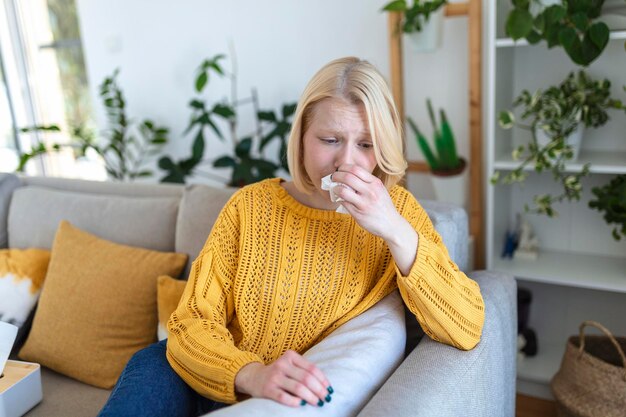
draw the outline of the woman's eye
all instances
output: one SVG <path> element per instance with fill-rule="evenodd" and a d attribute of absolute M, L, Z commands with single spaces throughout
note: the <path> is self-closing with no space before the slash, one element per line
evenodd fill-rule
<path fill-rule="evenodd" d="M 365 149 L 369 149 L 373 147 L 373 144 L 369 142 L 363 142 L 365 143 L 361 143 L 360 146 Z"/>
<path fill-rule="evenodd" d="M 337 143 L 337 139 L 335 138 L 320 138 L 321 141 L 328 144 L 332 144 Z"/>

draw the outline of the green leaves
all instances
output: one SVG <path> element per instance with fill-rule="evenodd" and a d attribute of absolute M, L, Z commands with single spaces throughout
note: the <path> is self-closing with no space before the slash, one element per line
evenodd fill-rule
<path fill-rule="evenodd" d="M 463 165 L 457 154 L 454 136 L 446 115 L 444 109 L 440 110 L 440 125 L 437 124 L 430 99 L 427 99 L 427 106 L 433 129 L 434 143 L 436 154 L 431 148 L 428 142 L 415 123 L 410 117 L 407 118 L 409 125 L 414 133 L 418 144 L 432 172 L 460 169 Z"/>
<path fill-rule="evenodd" d="M 219 139 L 226 142 L 219 123 L 227 122 L 231 136 L 232 149 L 229 154 L 219 156 L 213 159 L 212 167 L 222 169 L 229 169 L 231 174 L 228 185 L 240 187 L 267 178 L 274 177 L 279 166 L 262 157 L 262 150 L 277 137 L 280 141 L 279 158 L 282 167 L 287 169 L 286 156 L 286 137 L 291 129 L 290 118 L 296 110 L 296 103 L 289 103 L 282 106 L 280 117 L 272 110 L 256 110 L 256 118 L 257 132 L 241 139 L 237 139 L 237 106 L 252 102 L 257 109 L 256 94 L 253 92 L 252 98 L 240 100 L 232 96 L 230 102 L 223 100 L 211 106 L 202 98 L 194 98 L 189 103 L 192 113 L 191 120 L 184 134 L 195 131 L 191 157 L 175 162 L 169 157 L 159 159 L 159 167 L 168 173 L 162 178 L 163 182 L 184 182 L 187 176 L 198 174 L 210 175 L 199 170 L 202 164 L 210 161 L 204 160 L 204 153 L 208 148 L 205 142 L 211 133 Z M 225 55 L 218 55 L 203 61 L 198 70 L 195 80 L 195 90 L 201 93 L 208 85 L 211 73 L 224 74 L 219 62 Z M 231 82 L 235 83 L 235 77 L 230 75 Z"/>
<path fill-rule="evenodd" d="M 528 10 L 520 9 L 514 9 L 509 15 L 506 22 L 506 32 L 511 38 L 515 40 L 520 39 L 525 37 L 529 34 L 533 27 L 533 17 Z"/>
<path fill-rule="evenodd" d="M 609 38 L 609 28 L 604 22 L 592 22 L 600 16 L 603 0 L 561 0 L 561 4 L 556 4 L 545 8 L 535 16 L 530 13 L 528 1 L 513 1 L 514 7 L 508 15 L 505 26 L 505 30 L 508 36 L 515 40 L 525 38 L 531 44 L 536 44 L 542 40 L 546 40 L 548 47 L 562 46 L 572 61 L 580 66 L 586 66 L 598 58 L 607 45 Z"/>
<path fill-rule="evenodd" d="M 510 111 L 502 111 L 499 113 L 498 120 L 499 124 L 501 128 L 505 129 L 509 129 L 513 127 L 515 122 L 515 118 L 512 112 Z"/>
<path fill-rule="evenodd" d="M 168 141 L 169 129 L 159 125 L 148 119 L 136 122 L 129 120 L 126 111 L 126 102 L 122 90 L 117 81 L 120 69 L 116 69 L 111 76 L 105 77 L 99 88 L 99 94 L 106 112 L 108 125 L 106 130 L 97 137 L 93 132 L 80 125 L 70 127 L 69 135 L 71 139 L 70 143 L 55 143 L 47 146 L 42 143 L 38 143 L 28 152 L 21 155 L 18 171 L 22 171 L 28 161 L 37 156 L 69 148 L 74 151 L 75 156 L 84 156 L 87 150 L 91 149 L 103 159 L 107 174 L 113 179 L 121 181 L 131 181 L 137 178 L 152 176 L 152 171 L 144 167 L 147 160 L 157 154 Z M 54 125 L 49 126 L 34 126 L 21 129 L 22 132 L 60 132 L 59 126 Z"/>
<path fill-rule="evenodd" d="M 208 83 L 210 76 L 211 71 L 219 75 L 223 76 L 224 72 L 222 68 L 219 63 L 219 61 L 226 57 L 220 54 L 213 57 L 213 58 L 204 60 L 198 69 L 195 82 L 195 88 L 198 93 L 202 92 L 205 87 Z"/>
<path fill-rule="evenodd" d="M 612 235 L 615 240 L 619 241 L 622 237 L 626 237 L 626 174 L 622 174 L 614 177 L 606 184 L 600 187 L 596 187 L 592 188 L 592 193 L 594 197 L 588 204 L 591 209 L 595 209 L 603 213 L 603 217 L 607 224 L 614 224 L 615 226 L 612 231 Z"/>
<path fill-rule="evenodd" d="M 538 173 L 549 171 L 556 182 L 560 184 L 562 191 L 555 196 L 550 194 L 539 196 L 535 201 L 532 211 L 550 216 L 559 215 L 552 205 L 557 202 L 579 200 L 582 192 L 581 178 L 589 174 L 589 164 L 585 165 L 580 173 L 572 174 L 565 166 L 573 158 L 573 151 L 566 139 L 581 123 L 586 127 L 598 127 L 608 122 L 608 109 L 624 110 L 626 106 L 619 100 L 611 98 L 610 93 L 611 82 L 607 79 L 595 80 L 582 70 L 577 73 L 572 72 L 557 86 L 553 86 L 531 93 L 525 89 L 514 101 L 513 106 L 521 108 L 520 121 L 528 121 L 527 126 L 517 121 L 512 111 L 501 111 L 498 116 L 498 122 L 503 129 L 509 129 L 515 126 L 531 131 L 531 140 L 525 145 L 521 145 L 512 151 L 513 160 L 520 160 L 518 166 L 503 176 L 494 174 L 491 179 L 492 183 L 511 184 L 515 182 L 523 182 L 527 176 L 527 170 L 531 169 Z M 540 144 L 537 138 L 537 129 L 544 130 L 548 138 L 548 144 Z"/>
<path fill-rule="evenodd" d="M 400 24 L 403 32 L 408 33 L 417 32 L 421 31 L 423 24 L 428 21 L 430 15 L 436 11 L 448 1 L 444 0 L 414 0 L 413 5 L 409 7 L 406 0 L 394 0 L 382 7 L 382 11 L 395 12 L 403 12 L 403 19 Z"/>
<path fill-rule="evenodd" d="M 384 6 L 382 10 L 387 11 L 403 11 L 407 10 L 407 7 L 406 0 L 396 0 L 391 2 Z"/>

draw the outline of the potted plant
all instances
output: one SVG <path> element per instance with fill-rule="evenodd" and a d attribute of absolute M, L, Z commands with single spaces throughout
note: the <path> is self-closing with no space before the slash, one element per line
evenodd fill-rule
<path fill-rule="evenodd" d="M 611 98 L 610 93 L 610 80 L 594 80 L 582 70 L 576 74 L 572 72 L 561 84 L 531 93 L 525 90 L 514 100 L 513 107 L 521 107 L 521 120 L 527 120 L 528 124 L 519 123 L 511 110 L 502 111 L 497 118 L 502 129 L 509 129 L 515 126 L 530 131 L 530 142 L 526 145 L 520 145 L 512 151 L 513 160 L 522 160 L 516 168 L 500 179 L 500 173 L 496 172 L 491 180 L 494 185 L 501 181 L 506 184 L 524 181 L 527 177 L 526 166 L 531 165 L 536 172 L 551 171 L 555 180 L 562 185 L 563 191 L 559 196 L 543 195 L 535 197 L 535 212 L 552 216 L 557 214 L 551 204 L 565 200 L 579 200 L 582 189 L 579 179 L 589 173 L 589 164 L 585 165 L 580 173 L 567 172 L 565 164 L 575 159 L 578 152 L 575 148 L 578 144 L 570 140 L 572 133 L 580 132 L 583 127 L 598 127 L 603 125 L 609 120 L 608 109 L 626 109 L 621 101 Z"/>
<path fill-rule="evenodd" d="M 150 158 L 157 154 L 168 141 L 169 128 L 156 125 L 153 121 L 146 119 L 137 123 L 128 117 L 126 109 L 126 100 L 122 90 L 117 81 L 119 72 L 117 68 L 112 75 L 106 78 L 99 87 L 99 93 L 106 111 L 108 127 L 99 137 L 91 130 L 80 125 L 71 127 L 70 137 L 73 140 L 69 143 L 55 143 L 48 145 L 40 140 L 30 151 L 21 154 L 17 172 L 23 172 L 27 162 L 37 156 L 69 148 L 73 149 L 76 157 L 80 158 L 85 156 L 87 152 L 93 152 L 101 158 L 108 177 L 116 181 L 132 181 L 137 178 L 153 176 L 153 171 L 146 166 Z M 60 132 L 58 125 L 23 127 L 21 132 Z"/>
<path fill-rule="evenodd" d="M 513 6 L 507 18 L 505 30 L 507 35 L 515 40 L 525 38 L 531 45 L 546 40 L 548 47 L 561 46 L 576 65 L 586 66 L 595 60 L 603 51 L 609 41 L 609 28 L 604 22 L 596 20 L 601 16 L 604 0 L 558 0 L 556 4 L 545 6 L 540 1 L 518 0 L 513 0 Z"/>
<path fill-rule="evenodd" d="M 442 33 L 443 10 L 442 6 L 446 4 L 448 0 L 413 0 L 413 4 L 410 7 L 407 0 L 395 0 L 390 2 L 383 7 L 382 11 L 395 12 L 402 12 L 403 18 L 397 30 L 402 30 L 408 37 L 415 50 L 421 52 L 431 51 L 435 49 L 440 45 Z"/>
<path fill-rule="evenodd" d="M 225 55 L 217 55 L 203 61 L 197 71 L 195 79 L 195 89 L 197 93 L 202 93 L 208 85 L 211 74 L 230 77 L 232 95 L 229 101 L 222 101 L 211 105 L 200 97 L 192 99 L 189 104 L 192 111 L 191 121 L 184 134 L 194 132 L 194 140 L 192 144 L 191 156 L 174 162 L 169 156 L 162 157 L 158 163 L 160 168 L 167 173 L 160 181 L 165 182 L 185 183 L 187 177 L 198 174 L 213 178 L 230 186 L 241 187 L 268 178 L 274 177 L 280 168 L 288 170 L 286 154 L 287 136 L 291 128 L 291 117 L 295 111 L 296 103 L 283 104 L 279 117 L 273 110 L 259 110 L 257 92 L 253 89 L 251 97 L 243 99 L 236 98 L 236 74 L 226 73 L 220 63 Z M 219 126 L 219 119 L 225 121 L 229 127 L 232 152 L 208 160 L 204 159 L 206 134 L 211 133 L 222 141 L 227 140 Z M 251 104 L 254 109 L 256 130 L 240 138 L 237 129 L 237 106 Z M 279 153 L 276 161 L 263 156 L 264 148 L 276 139 L 280 140 Z M 215 168 L 230 169 L 230 179 L 225 179 L 201 170 L 201 166 L 208 164 Z"/>
<path fill-rule="evenodd" d="M 615 240 L 621 240 L 622 237 L 626 237 L 626 174 L 622 174 L 615 177 L 607 184 L 601 187 L 595 187 L 591 189 L 596 199 L 589 202 L 589 207 L 604 213 L 604 220 L 609 224 L 615 224 L 612 234 Z"/>
<path fill-rule="evenodd" d="M 429 166 L 438 200 L 454 203 L 461 206 L 466 205 L 467 184 L 466 161 L 457 154 L 455 138 L 444 110 L 440 108 L 440 124 L 437 123 L 430 99 L 427 99 L 427 108 L 433 129 L 434 143 L 433 149 L 413 120 L 409 117 L 407 118 L 419 146 Z"/>

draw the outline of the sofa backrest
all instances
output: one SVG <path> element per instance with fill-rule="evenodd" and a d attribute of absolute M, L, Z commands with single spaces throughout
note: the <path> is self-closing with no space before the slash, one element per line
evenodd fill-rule
<path fill-rule="evenodd" d="M 232 195 L 237 190 L 234 188 L 229 188 L 219 189 L 203 185 L 191 185 L 186 187 L 179 207 L 175 241 L 175 251 L 181 253 L 186 253 L 189 257 L 188 267 L 185 272 L 185 277 L 189 271 L 189 265 L 198 255 L 205 243 L 208 236 L 219 213 Z"/>
<path fill-rule="evenodd" d="M 165 251 L 174 251 L 189 254 L 189 264 L 197 257 L 221 209 L 236 189 L 220 189 L 204 185 L 180 185 L 100 182 L 44 177 L 19 177 L 9 174 L 0 174 L 0 248 L 8 246 L 20 248 L 31 247 L 50 248 L 59 222 L 64 218 L 82 229 L 118 243 Z M 461 208 L 450 204 L 421 200 L 421 204 L 428 213 L 435 227 L 442 237 L 451 257 L 462 270 L 466 270 L 468 251 L 468 225 L 466 212 Z"/>

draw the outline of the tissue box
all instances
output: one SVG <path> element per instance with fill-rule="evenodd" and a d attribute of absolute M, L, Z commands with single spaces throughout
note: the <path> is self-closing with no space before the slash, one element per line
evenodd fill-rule
<path fill-rule="evenodd" d="M 41 372 L 39 364 L 33 363 L 9 360 L 6 364 L 2 378 L 0 378 L 0 417 L 20 417 L 40 402 L 42 398 Z"/>

